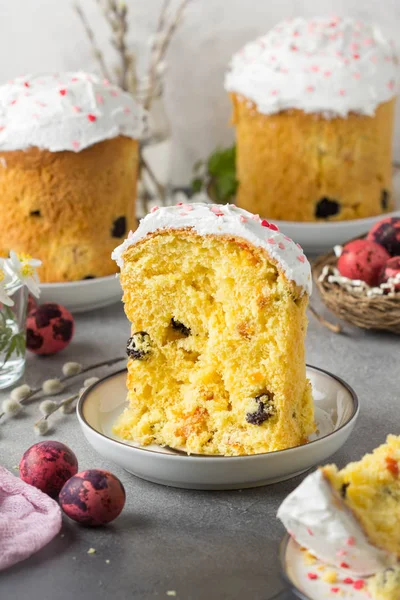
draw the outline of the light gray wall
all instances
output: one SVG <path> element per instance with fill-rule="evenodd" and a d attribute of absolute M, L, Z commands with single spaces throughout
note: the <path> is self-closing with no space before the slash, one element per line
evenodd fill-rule
<path fill-rule="evenodd" d="M 400 0 L 191 0 L 182 26 L 177 34 L 170 51 L 167 79 L 167 104 L 174 131 L 174 181 L 181 183 L 189 180 L 192 164 L 197 158 L 205 155 L 218 144 L 226 144 L 234 138 L 229 125 L 229 103 L 223 88 L 223 75 L 231 54 L 247 41 L 265 32 L 280 19 L 298 15 L 349 14 L 364 19 L 376 21 L 399 45 L 400 17 Z M 0 82 L 28 72 L 81 69 L 94 71 L 96 66 L 81 26 L 69 0 L 0 0 Z M 162 0 L 127 0 L 131 16 L 131 39 L 143 58 L 147 49 L 146 38 L 153 29 Z M 104 48 L 110 48 L 106 45 L 107 30 L 94 0 L 81 0 Z M 396 144 L 396 158 L 400 161 L 400 110 L 398 106 Z M 112 58 L 112 51 L 107 49 L 107 56 Z"/>

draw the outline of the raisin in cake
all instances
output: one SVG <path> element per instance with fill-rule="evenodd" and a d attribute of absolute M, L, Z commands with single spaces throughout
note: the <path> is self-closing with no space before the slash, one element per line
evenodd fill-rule
<path fill-rule="evenodd" d="M 2 216 L 0 224 L 0 256 L 8 255 L 10 249 L 42 259 L 40 274 L 42 282 L 53 282 L 86 279 L 113 274 L 117 268 L 109 256 L 118 239 L 124 239 L 128 231 L 136 227 L 135 214 L 135 202 L 138 161 L 138 139 L 143 131 L 145 114 L 129 94 L 94 75 L 80 72 L 20 77 L 0 87 L 0 194 L 2 206 Z"/>
<path fill-rule="evenodd" d="M 313 406 L 310 385 L 306 378 L 304 343 L 307 322 L 306 309 L 311 288 L 310 266 L 301 249 L 291 240 L 279 232 L 276 226 L 232 205 L 224 206 L 198 203 L 156 209 L 142 220 L 138 229 L 112 254 L 120 267 L 126 315 L 131 322 L 132 333 L 128 343 L 128 393 L 130 405 L 115 425 L 115 431 L 120 437 L 146 444 L 154 443 L 182 448 L 188 452 L 230 455 L 250 454 L 279 450 L 305 443 L 314 429 Z"/>
<path fill-rule="evenodd" d="M 341 470 L 334 465 L 325 466 L 307 477 L 294 492 L 287 497 L 279 509 L 278 516 L 295 539 L 319 558 L 338 567 L 345 565 L 349 572 L 359 575 L 370 575 L 394 564 L 400 559 L 400 436 L 389 435 L 386 443 L 365 456 L 358 462 L 351 463 Z"/>
<path fill-rule="evenodd" d="M 395 97 L 398 87 L 399 71 L 394 48 L 377 27 L 349 18 L 294 18 L 278 24 L 266 35 L 248 44 L 234 56 L 225 83 L 233 104 L 233 122 L 236 127 L 237 151 L 236 156 L 237 176 L 239 181 L 238 202 L 240 206 L 269 218 L 294 221 L 339 220 L 366 217 L 393 210 L 392 187 L 392 143 Z"/>

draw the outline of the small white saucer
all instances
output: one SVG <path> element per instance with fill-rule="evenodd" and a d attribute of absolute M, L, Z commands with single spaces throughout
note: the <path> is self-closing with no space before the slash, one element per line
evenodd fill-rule
<path fill-rule="evenodd" d="M 303 600 L 318 600 L 329 598 L 337 597 L 341 600 L 355 600 L 358 598 L 362 600 L 366 599 L 366 578 L 359 578 L 350 574 L 348 570 L 330 566 L 323 562 L 318 560 L 312 565 L 306 564 L 305 555 L 305 551 L 287 534 L 281 542 L 280 552 L 281 566 L 284 578 L 295 596 Z M 323 576 L 329 570 L 335 571 L 337 575 L 337 581 L 333 583 L 328 583 L 323 580 Z M 363 580 L 364 585 L 361 589 L 355 589 L 353 583 L 344 583 L 344 580 L 349 578 L 354 582 Z M 309 578 L 316 575 L 316 579 Z"/>
<path fill-rule="evenodd" d="M 387 213 L 372 217 L 345 221 L 319 222 L 303 222 L 281 221 L 274 221 L 281 231 L 288 236 L 301 245 L 306 254 L 317 254 L 326 252 L 336 245 L 342 244 L 354 238 L 367 233 L 374 223 L 384 218 L 392 216 L 400 216 L 400 167 L 395 167 L 393 175 L 393 193 L 397 210 L 391 213 Z"/>
<path fill-rule="evenodd" d="M 105 277 L 61 283 L 42 283 L 40 286 L 41 292 L 40 303 L 51 302 L 58 303 L 64 306 L 73 313 L 89 311 L 107 306 L 115 303 L 121 301 L 122 296 L 122 292 L 118 275 L 111 275 Z"/>
<path fill-rule="evenodd" d="M 209 490 L 238 489 L 267 485 L 293 477 L 324 461 L 344 444 L 353 430 L 359 411 L 358 400 L 353 390 L 341 379 L 323 370 L 308 365 L 307 372 L 313 387 L 318 432 L 308 444 L 286 450 L 255 455 L 232 457 L 201 455 L 188 455 L 183 452 L 160 446 L 142 446 L 122 440 L 113 434 L 112 429 L 116 419 L 126 406 L 126 369 L 99 380 L 80 397 L 77 408 L 78 420 L 86 438 L 98 453 L 139 477 L 157 483 L 182 488 Z"/>

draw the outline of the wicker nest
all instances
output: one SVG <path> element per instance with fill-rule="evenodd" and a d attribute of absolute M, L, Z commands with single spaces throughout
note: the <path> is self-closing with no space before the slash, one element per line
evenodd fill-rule
<path fill-rule="evenodd" d="M 382 330 L 400 334 L 400 292 L 393 297 L 383 296 L 371 296 L 349 291 L 337 283 L 329 282 L 327 278 L 322 281 L 318 281 L 324 266 L 336 267 L 338 259 L 333 251 L 317 258 L 313 265 L 313 277 L 322 299 L 329 310 L 342 319 L 361 328 L 373 330 Z"/>

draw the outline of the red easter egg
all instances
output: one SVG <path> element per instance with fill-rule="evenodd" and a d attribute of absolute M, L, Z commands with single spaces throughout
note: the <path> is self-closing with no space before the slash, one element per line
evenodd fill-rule
<path fill-rule="evenodd" d="M 78 472 L 78 463 L 75 455 L 70 448 L 60 442 L 54 441 L 44 441 L 33 445 L 24 453 L 19 466 L 21 479 L 27 483 L 37 488 L 52 497 L 56 497 L 65 483 Z"/>
<path fill-rule="evenodd" d="M 391 256 L 400 256 L 400 217 L 387 217 L 376 223 L 371 229 L 368 234 L 367 239 L 376 242 L 385 248 Z"/>
<path fill-rule="evenodd" d="M 389 278 L 393 278 L 397 276 L 400 278 L 400 256 L 396 256 L 389 259 L 385 265 L 382 273 L 381 280 L 383 282 L 387 282 Z M 400 292 L 400 281 L 395 284 L 395 290 Z"/>
<path fill-rule="evenodd" d="M 66 308 L 61 305 L 53 303 L 47 303 L 41 305 L 35 309 L 28 315 L 27 322 L 27 340 L 26 338 L 27 349 L 36 354 L 43 355 L 47 355 L 54 354 L 64 349 L 70 342 L 74 333 L 74 320 L 71 314 Z"/>
<path fill-rule="evenodd" d="M 27 315 L 29 315 L 33 310 L 37 308 L 38 304 L 36 298 L 31 294 L 29 294 L 28 297 L 27 311 Z"/>
<path fill-rule="evenodd" d="M 344 246 L 343 251 L 338 260 L 337 266 L 340 274 L 353 280 L 362 280 L 371 286 L 375 286 L 379 284 L 383 267 L 390 257 L 387 251 L 381 246 L 373 241 L 361 239 L 350 242 Z"/>
<path fill-rule="evenodd" d="M 120 480 L 111 473 L 107 471 L 98 469 L 90 469 L 75 475 L 66 482 L 60 493 L 59 498 L 60 505 L 63 511 L 72 519 L 87 526 L 98 526 L 106 524 L 115 519 L 121 512 L 124 506 L 126 497 L 124 488 Z"/>

